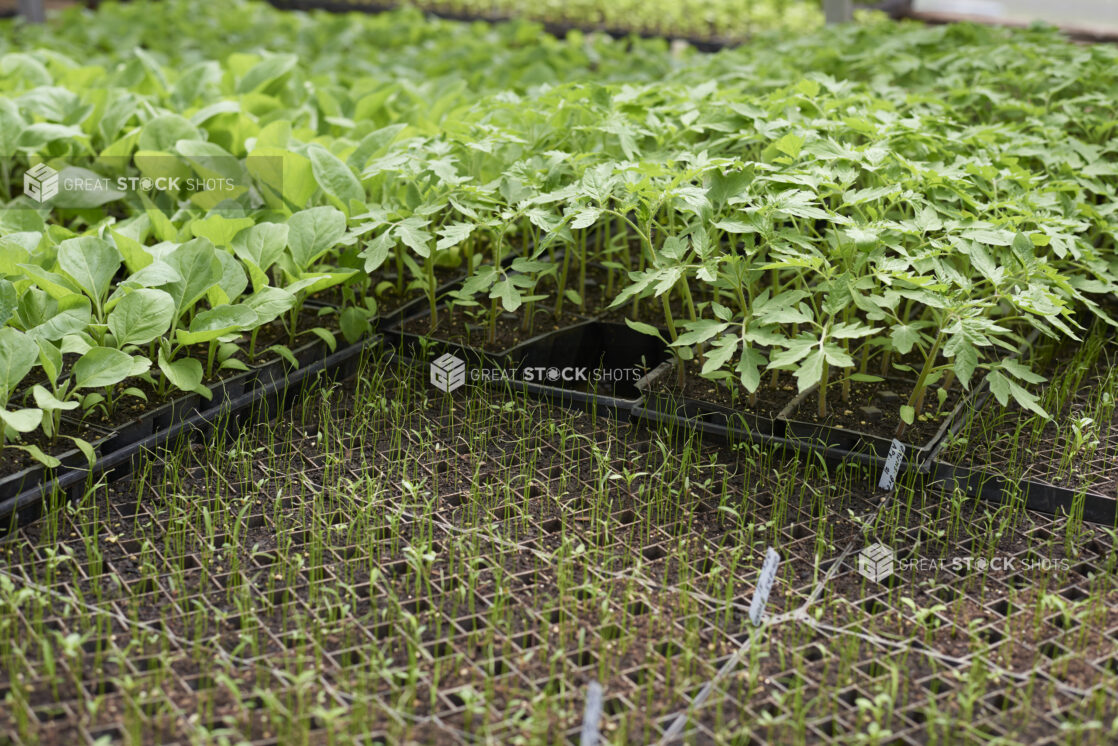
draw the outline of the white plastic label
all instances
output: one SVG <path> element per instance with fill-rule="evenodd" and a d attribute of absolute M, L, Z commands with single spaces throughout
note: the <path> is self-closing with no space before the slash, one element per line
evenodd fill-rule
<path fill-rule="evenodd" d="M 780 559 L 779 555 L 773 548 L 768 547 L 765 558 L 760 574 L 757 587 L 751 603 L 749 615 L 754 626 L 760 625 L 763 618 L 764 612 L 775 578 Z"/>
<path fill-rule="evenodd" d="M 904 445 L 897 439 L 893 439 L 879 483 L 878 487 L 883 490 L 890 491 L 892 490 L 901 466 L 904 454 Z"/>

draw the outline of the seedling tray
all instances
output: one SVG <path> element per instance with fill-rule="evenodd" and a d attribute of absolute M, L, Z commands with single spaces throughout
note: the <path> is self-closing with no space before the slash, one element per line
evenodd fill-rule
<path fill-rule="evenodd" d="M 647 39 L 667 38 L 686 42 L 702 52 L 715 52 L 738 46 L 747 40 L 731 38 L 708 38 L 692 37 L 674 34 L 668 35 L 638 28 L 628 29 L 608 27 L 601 25 L 585 25 L 544 20 L 535 22 L 540 24 L 546 32 L 558 38 L 563 38 L 572 31 L 587 33 L 601 33 L 616 39 L 626 39 L 632 37 Z M 337 0 L 268 0 L 275 7 L 286 10 L 324 10 L 330 12 L 341 13 L 357 11 L 372 14 L 390 11 L 400 7 L 399 3 L 365 2 L 348 3 Z M 469 23 L 475 22 L 498 23 L 514 20 L 511 16 L 469 14 L 426 8 L 421 9 L 429 16 L 448 20 Z"/>
<path fill-rule="evenodd" d="M 519 371 L 533 370 L 532 381 L 523 376 L 496 382 L 492 385 L 527 393 L 564 406 L 579 408 L 627 418 L 642 396 L 642 383 L 664 373 L 670 366 L 671 354 L 663 343 L 654 337 L 634 331 L 624 324 L 596 321 L 588 321 L 568 328 L 548 333 L 513 348 L 507 355 L 508 363 Z M 572 381 L 563 381 L 563 370 L 571 371 Z M 642 368 L 648 372 L 638 377 L 632 372 Z M 597 371 L 609 372 L 608 381 L 604 373 L 597 375 Z M 576 374 L 585 370 L 585 379 Z"/>
<path fill-rule="evenodd" d="M 249 422 L 270 419 L 290 406 L 307 383 L 321 376 L 335 380 L 351 377 L 356 373 L 364 356 L 382 343 L 382 337 L 375 336 L 287 372 L 282 378 L 270 376 L 262 378 L 249 374 L 239 377 L 247 386 L 240 387 L 239 393 L 233 394 L 233 388 L 224 389 L 220 398 L 215 394 L 213 405 L 203 409 L 177 410 L 186 416 L 172 418 L 167 426 L 124 442 L 115 440 L 115 433 L 94 444 L 99 456 L 92 467 L 68 457 L 69 468 L 59 467 L 48 474 L 42 471 L 32 486 L 21 483 L 20 491 L 0 499 L 0 536 L 36 519 L 42 514 L 44 502 L 52 499 L 70 500 L 79 498 L 89 483 L 103 476 L 110 482 L 130 475 L 140 454 L 160 447 L 180 437 L 211 434 L 215 437 L 234 434 L 240 426 Z"/>
<path fill-rule="evenodd" d="M 786 422 L 785 437 L 790 441 L 803 444 L 809 450 L 845 451 L 854 462 L 883 466 L 888 455 L 893 439 L 848 428 L 837 427 L 791 419 L 789 415 L 818 390 L 816 385 L 804 391 L 792 400 L 778 416 Z M 921 444 L 911 444 L 901 439 L 904 450 L 903 459 L 904 464 L 918 464 L 920 472 L 927 473 L 931 467 L 931 461 L 942 447 L 946 439 L 958 431 L 972 414 L 981 409 L 989 397 L 988 387 L 984 378 L 981 383 L 962 397 L 933 435 Z"/>
<path fill-rule="evenodd" d="M 1112 526 L 1118 525 L 1118 501 L 1108 497 L 1082 490 L 1076 491 L 1038 481 L 1024 480 L 1015 482 L 995 473 L 953 465 L 937 461 L 931 466 L 932 484 L 949 493 L 959 490 L 968 496 L 1001 505 L 1011 504 L 1016 500 L 1022 500 L 1026 508 L 1050 514 L 1064 513 L 1069 516 L 1077 515 L 1086 521 Z"/>

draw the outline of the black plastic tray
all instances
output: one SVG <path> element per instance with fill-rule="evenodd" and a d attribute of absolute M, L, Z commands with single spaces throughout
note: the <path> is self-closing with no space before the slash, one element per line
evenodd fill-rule
<path fill-rule="evenodd" d="M 211 406 L 172 420 L 167 427 L 140 436 L 113 450 L 105 450 L 105 441 L 99 441 L 100 452 L 94 466 L 54 470 L 49 481 L 41 481 L 0 501 L 0 535 L 40 517 L 45 503 L 78 498 L 92 482 L 101 477 L 113 481 L 130 475 L 141 453 L 157 448 L 181 436 L 207 434 L 234 434 L 242 424 L 274 417 L 289 406 L 300 393 L 303 386 L 320 375 L 338 380 L 353 376 L 359 369 L 362 357 L 381 344 L 381 337 L 374 336 L 294 369 L 287 369 L 284 376 L 272 375 L 261 377 L 246 373 L 242 380 L 252 384 L 234 395 L 230 388 Z"/>
<path fill-rule="evenodd" d="M 625 324 L 597 321 L 587 321 L 577 325 L 545 334 L 521 344 L 507 353 L 507 363 L 521 374 L 492 385 L 540 397 L 554 403 L 618 417 L 628 417 L 643 395 L 643 383 L 670 369 L 671 353 L 661 340 L 631 329 Z M 572 380 L 564 381 L 561 373 L 568 370 Z M 586 373 L 584 380 L 577 375 L 578 370 Z"/>
<path fill-rule="evenodd" d="M 1113 526 L 1118 525 L 1118 500 L 1083 490 L 1078 491 L 1033 480 L 1024 480 L 1015 483 L 1000 475 L 980 470 L 936 462 L 931 466 L 932 485 L 950 494 L 959 489 L 967 496 L 1003 505 L 1022 499 L 1026 508 L 1050 514 L 1078 515 L 1085 521 Z"/>

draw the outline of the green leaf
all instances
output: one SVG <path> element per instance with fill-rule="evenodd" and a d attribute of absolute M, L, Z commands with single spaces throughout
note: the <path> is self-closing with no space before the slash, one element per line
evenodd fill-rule
<path fill-rule="evenodd" d="M 894 350 L 901 355 L 907 355 L 920 340 L 921 336 L 918 328 L 912 325 L 899 324 L 893 327 L 891 332 L 890 337 Z"/>
<path fill-rule="evenodd" d="M 138 289 L 130 292 L 117 303 L 108 317 L 107 323 L 110 331 L 115 339 L 118 349 L 130 344 L 145 344 L 165 333 L 170 327 L 175 310 L 173 298 L 163 290 L 149 289 Z"/>
<path fill-rule="evenodd" d="M 184 358 L 174 361 L 167 360 L 161 348 L 158 355 L 158 367 L 170 383 L 178 389 L 187 392 L 196 392 L 204 396 L 208 399 L 212 399 L 212 392 L 201 384 L 203 369 L 200 361 L 190 358 Z"/>
<path fill-rule="evenodd" d="M 470 224 L 460 223 L 456 223 L 442 228 L 437 231 L 441 237 L 436 244 L 436 250 L 441 251 L 457 245 L 469 237 L 475 226 Z"/>
<path fill-rule="evenodd" d="M 37 406 L 44 411 L 67 411 L 72 410 L 78 407 L 78 401 L 63 401 L 54 396 L 49 390 L 40 385 L 36 384 L 32 389 L 33 398 Z"/>
<path fill-rule="evenodd" d="M 199 238 L 181 245 L 165 256 L 164 261 L 178 273 L 180 280 L 163 284 L 162 289 L 169 294 L 174 302 L 173 326 L 177 325 L 178 320 L 204 295 L 211 286 L 219 282 L 222 276 L 222 266 L 211 243 L 207 239 Z"/>
<path fill-rule="evenodd" d="M 821 382 L 824 359 L 825 359 L 823 350 L 816 348 L 807 355 L 794 374 L 798 384 L 798 392 L 802 393 L 813 385 Z"/>
<path fill-rule="evenodd" d="M 366 273 L 371 273 L 379 269 L 389 255 L 390 251 L 395 245 L 391 231 L 386 231 L 368 242 L 367 246 L 359 255 L 365 262 L 364 269 Z"/>
<path fill-rule="evenodd" d="M 349 307 L 342 311 L 339 321 L 340 328 L 345 339 L 351 344 L 355 343 L 371 332 L 372 327 L 366 312 L 359 308 Z"/>
<path fill-rule="evenodd" d="M 38 340 L 57 341 L 68 335 L 85 331 L 91 321 L 91 301 L 83 295 L 73 294 L 59 300 L 52 316 L 27 330 L 28 335 Z"/>
<path fill-rule="evenodd" d="M 912 425 L 915 418 L 915 410 L 912 406 L 906 405 L 902 405 L 900 408 L 900 416 L 903 422 L 907 425 Z"/>
<path fill-rule="evenodd" d="M 393 230 L 402 243 L 409 247 L 421 257 L 426 258 L 430 253 L 429 245 L 432 238 L 429 232 L 423 229 L 427 221 L 410 218 L 397 225 Z"/>
<path fill-rule="evenodd" d="M 0 405 L 6 403 L 14 390 L 31 369 L 39 355 L 39 348 L 35 341 L 22 332 L 10 327 L 2 327 L 0 331 Z"/>
<path fill-rule="evenodd" d="M 60 459 L 45 453 L 38 446 L 27 444 L 29 445 L 17 445 L 11 446 L 29 454 L 38 462 L 49 469 L 57 468 L 61 463 Z M 0 411 L 0 417 L 7 425 L 8 421 L 4 412 Z M 29 410 L 20 410 L 24 412 Z"/>
<path fill-rule="evenodd" d="M 294 69 L 298 62 L 298 56 L 291 54 L 281 54 L 268 57 L 249 70 L 239 82 L 236 90 L 238 94 L 250 93 L 263 88 L 276 81 Z"/>
<path fill-rule="evenodd" d="M 115 188 L 114 181 L 87 169 L 69 166 L 60 170 L 59 177 L 61 187 L 56 196 L 50 200 L 50 204 L 56 207 L 81 209 L 98 207 L 125 197 L 126 193 Z M 64 186 L 70 184 L 70 189 Z"/>
<path fill-rule="evenodd" d="M 98 309 L 108 292 L 112 280 L 122 263 L 122 258 L 116 247 L 104 240 L 93 236 L 84 236 L 63 241 L 59 246 L 58 255 L 59 267 L 88 294 Z"/>
<path fill-rule="evenodd" d="M 348 166 L 322 146 L 314 143 L 307 150 L 307 154 L 310 159 L 315 180 L 325 193 L 336 200 L 337 206 L 348 212 L 350 201 L 365 202 L 365 192 L 361 184 Z"/>
<path fill-rule="evenodd" d="M 82 356 L 74 365 L 72 371 L 75 382 L 75 389 L 88 388 L 103 388 L 114 385 L 133 374 L 133 358 L 126 353 L 112 348 L 102 347 L 93 347 Z"/>
<path fill-rule="evenodd" d="M 969 388 L 972 375 L 976 368 L 978 363 L 978 354 L 977 349 L 969 342 L 965 340 L 961 340 L 954 353 L 953 366 L 956 376 L 965 389 Z"/>
<path fill-rule="evenodd" d="M 267 272 L 283 254 L 288 245 L 289 225 L 264 222 L 255 225 L 236 234 L 232 242 L 232 248 L 235 255 L 244 262 L 247 267 L 255 289 L 259 290 L 268 285 L 269 279 Z"/>
<path fill-rule="evenodd" d="M 296 297 L 285 289 L 269 287 L 265 287 L 245 299 L 244 304 L 254 312 L 257 318 L 256 326 L 262 326 L 274 320 L 281 314 L 289 310 L 295 303 Z"/>
<path fill-rule="evenodd" d="M 223 247 L 230 246 L 236 235 L 254 225 L 254 221 L 250 218 L 228 218 L 218 214 L 214 214 L 202 219 L 192 220 L 189 227 L 193 236 L 207 239 L 216 247 Z"/>
<path fill-rule="evenodd" d="M 4 327 L 14 314 L 18 304 L 18 295 L 13 284 L 6 279 L 0 278 L 0 328 Z"/>
<path fill-rule="evenodd" d="M 776 149 L 794 159 L 799 155 L 804 143 L 804 138 L 792 133 L 785 135 L 772 144 Z"/>
<path fill-rule="evenodd" d="M 0 420 L 6 426 L 19 433 L 27 433 L 36 429 L 42 421 L 43 413 L 40 409 L 29 408 L 10 411 L 0 408 Z"/>
<path fill-rule="evenodd" d="M 346 216 L 334 207 L 322 206 L 298 212 L 291 216 L 287 222 L 289 229 L 288 246 L 297 269 L 306 270 L 318 258 L 336 245 L 346 231 Z"/>
<path fill-rule="evenodd" d="M 200 138 L 200 133 L 198 129 L 181 115 L 168 113 L 155 116 L 146 123 L 141 130 L 137 144 L 137 149 L 143 151 L 160 151 L 168 153 L 172 151 L 179 140 L 195 140 Z"/>
<path fill-rule="evenodd" d="M 321 327 L 315 327 L 309 330 L 309 331 L 321 339 L 327 346 L 330 352 L 334 352 L 336 349 L 337 342 L 334 334 L 328 330 Z"/>
<path fill-rule="evenodd" d="M 625 322 L 627 326 L 635 331 L 652 336 L 656 337 L 666 342 L 661 334 L 659 329 L 647 323 L 635 321 L 626 317 Z"/>
<path fill-rule="evenodd" d="M 69 436 L 65 436 L 71 440 L 78 449 L 82 452 L 86 459 L 88 465 L 92 466 L 96 463 L 97 459 L 95 451 L 92 445 L 87 441 L 81 438 Z"/>
<path fill-rule="evenodd" d="M 501 300 L 504 310 L 508 312 L 512 312 L 518 309 L 522 302 L 521 294 L 511 279 L 507 278 L 494 284 L 490 292 L 489 298 L 497 298 Z"/>
<path fill-rule="evenodd" d="M 257 326 L 257 316 L 253 310 L 245 305 L 223 305 L 200 313 L 193 318 L 188 331 L 180 329 L 176 332 L 177 341 L 183 345 L 191 345 L 209 342 L 232 332 L 245 330 Z"/>

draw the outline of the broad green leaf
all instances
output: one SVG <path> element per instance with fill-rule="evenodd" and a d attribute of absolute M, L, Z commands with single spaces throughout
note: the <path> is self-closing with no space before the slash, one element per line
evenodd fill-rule
<path fill-rule="evenodd" d="M 237 257 L 247 265 L 254 289 L 259 290 L 270 284 L 267 272 L 283 254 L 287 246 L 289 228 L 287 224 L 266 223 L 260 223 L 240 232 L 233 239 L 232 248 Z"/>
<path fill-rule="evenodd" d="M 348 213 L 350 201 L 365 202 L 365 193 L 363 187 L 348 166 L 323 147 L 316 144 L 309 147 L 307 151 L 315 179 L 324 192 L 336 200 L 336 205 Z"/>
<path fill-rule="evenodd" d="M 58 301 L 57 307 L 52 315 L 41 323 L 28 329 L 28 334 L 34 338 L 54 342 L 70 334 L 74 334 L 85 330 L 91 322 L 91 301 L 84 296 L 75 294 L 63 298 Z"/>
<path fill-rule="evenodd" d="M 395 227 L 394 232 L 401 242 L 410 248 L 423 258 L 427 258 L 430 253 L 430 242 L 432 238 L 429 232 L 424 229 L 425 221 L 409 218 Z"/>
<path fill-rule="evenodd" d="M 798 135 L 792 133 L 788 133 L 772 144 L 776 149 L 794 159 L 799 155 L 804 143 L 804 138 Z"/>
<path fill-rule="evenodd" d="M 296 300 L 293 294 L 284 289 L 271 287 L 264 287 L 247 297 L 243 303 L 257 315 L 257 325 L 267 324 L 292 307 Z"/>
<path fill-rule="evenodd" d="M 64 240 L 59 246 L 58 255 L 59 266 L 82 288 L 93 301 L 98 310 L 108 291 L 112 280 L 122 263 L 122 257 L 113 245 L 99 238 L 90 236 Z"/>
<path fill-rule="evenodd" d="M 291 216 L 287 222 L 289 228 L 288 245 L 292 257 L 298 270 L 305 270 L 323 254 L 335 246 L 346 232 L 346 219 L 343 213 L 333 207 L 321 206 L 298 212 Z"/>
<path fill-rule="evenodd" d="M 65 411 L 72 410 L 78 407 L 79 403 L 76 401 L 63 401 L 54 396 L 49 390 L 40 385 L 36 384 L 32 389 L 32 394 L 37 407 L 45 411 L 52 411 L 61 410 Z"/>
<path fill-rule="evenodd" d="M 17 445 L 11 446 L 29 454 L 35 460 L 49 469 L 57 468 L 62 463 L 59 459 L 42 451 L 39 447 L 32 444 L 22 445 Z M 4 415 L 0 412 L 0 419 Z M 28 410 L 19 410 L 23 412 Z"/>
<path fill-rule="evenodd" d="M 133 374 L 133 358 L 126 353 L 112 348 L 102 347 L 93 347 L 82 356 L 74 365 L 72 371 L 75 382 L 75 389 L 88 388 L 103 388 L 116 384 Z"/>
<path fill-rule="evenodd" d="M 175 310 L 174 301 L 170 295 L 162 290 L 150 289 L 138 289 L 130 292 L 117 303 L 108 317 L 107 323 L 119 349 L 130 344 L 138 345 L 147 343 L 165 333 L 170 327 Z"/>
<path fill-rule="evenodd" d="M 19 304 L 19 296 L 16 292 L 16 287 L 2 277 L 0 277 L 0 328 L 3 328 L 16 313 L 16 309 Z"/>
<path fill-rule="evenodd" d="M 652 336 L 653 336 L 665 341 L 659 329 L 647 323 L 635 321 L 626 317 L 625 322 L 627 326 L 635 331 Z"/>
<path fill-rule="evenodd" d="M 0 421 L 7 427 L 19 433 L 26 433 L 34 431 L 42 421 L 43 413 L 41 409 L 27 408 L 10 411 L 0 407 Z"/>
<path fill-rule="evenodd" d="M 298 60 L 297 55 L 287 54 L 280 54 L 267 57 L 246 73 L 237 85 L 237 93 L 241 94 L 253 92 L 263 88 L 276 81 L 296 67 Z"/>
<path fill-rule="evenodd" d="M 6 403 L 16 387 L 30 371 L 39 355 L 38 345 L 29 336 L 11 327 L 2 327 L 0 331 L 0 404 Z"/>
<path fill-rule="evenodd" d="M 364 267 L 365 273 L 371 273 L 379 269 L 389 255 L 390 251 L 395 245 L 391 231 L 385 231 L 370 241 L 359 255 L 365 262 Z"/>
<path fill-rule="evenodd" d="M 137 142 L 138 150 L 145 151 L 161 151 L 169 154 L 164 156 L 169 160 L 174 160 L 174 156 L 170 155 L 179 140 L 198 140 L 201 135 L 198 129 L 190 122 L 180 115 L 168 113 L 153 117 L 142 128 Z"/>
<path fill-rule="evenodd" d="M 436 244 L 436 250 L 441 251 L 450 248 L 459 244 L 471 235 L 475 227 L 474 225 L 463 223 L 456 223 L 439 229 L 437 232 L 441 237 Z"/>
<path fill-rule="evenodd" d="M 168 360 L 161 349 L 158 355 L 158 366 L 160 370 L 170 383 L 178 389 L 187 392 L 196 392 L 208 399 L 212 399 L 212 392 L 201 384 L 203 376 L 203 369 L 200 362 L 192 358 L 183 358 L 173 361 Z"/>
<path fill-rule="evenodd" d="M 226 334 L 251 328 L 257 325 L 257 316 L 252 309 L 244 305 L 224 305 L 203 312 L 195 316 L 188 331 L 180 329 L 176 332 L 177 341 L 185 346 L 211 341 Z"/>
<path fill-rule="evenodd" d="M 195 220 L 190 223 L 190 231 L 193 236 L 207 239 L 216 247 L 226 247 L 231 245 L 236 235 L 254 225 L 254 221 L 250 218 L 229 218 L 215 214 L 199 220 Z"/>
<path fill-rule="evenodd" d="M 181 279 L 162 285 L 162 289 L 170 295 L 175 304 L 172 326 L 173 328 L 186 312 L 204 295 L 210 287 L 220 281 L 222 274 L 222 266 L 211 243 L 206 239 L 196 239 L 178 247 L 165 257 L 165 262 L 176 271 Z"/>
<path fill-rule="evenodd" d="M 824 360 L 825 358 L 823 350 L 816 348 L 806 357 L 794 373 L 798 386 L 798 392 L 801 393 L 812 386 L 821 382 Z"/>
<path fill-rule="evenodd" d="M 243 264 L 231 254 L 225 251 L 219 251 L 215 253 L 222 266 L 222 276 L 218 283 L 210 288 L 207 292 L 207 299 L 211 307 L 231 303 L 239 299 L 248 286 L 248 279 Z"/>

